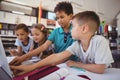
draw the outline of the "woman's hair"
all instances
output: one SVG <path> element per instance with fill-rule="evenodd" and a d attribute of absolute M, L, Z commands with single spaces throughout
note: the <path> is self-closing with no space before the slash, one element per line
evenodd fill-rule
<path fill-rule="evenodd" d="M 29 29 L 25 24 L 21 23 L 22 24 L 18 24 L 15 29 L 15 31 L 16 31 L 20 29 L 21 29 L 28 33 L 30 32 Z"/>
<path fill-rule="evenodd" d="M 68 15 L 73 14 L 73 8 L 70 2 L 68 2 L 62 1 L 64 2 L 59 2 L 54 9 L 55 14 L 57 11 L 63 11 Z"/>
<path fill-rule="evenodd" d="M 43 24 L 34 24 L 33 23 L 32 28 L 36 28 L 37 29 L 45 35 L 46 38 L 48 36 L 48 32 L 46 28 Z"/>

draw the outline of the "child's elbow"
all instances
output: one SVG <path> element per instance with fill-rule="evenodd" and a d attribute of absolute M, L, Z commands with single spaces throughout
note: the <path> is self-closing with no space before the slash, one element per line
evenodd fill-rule
<path fill-rule="evenodd" d="M 101 64 L 100 66 L 99 64 L 99 67 L 96 72 L 100 74 L 104 74 L 106 67 L 106 65 L 105 64 Z"/>
<path fill-rule="evenodd" d="M 103 70 L 101 71 L 97 72 L 100 74 L 104 74 L 105 70 Z"/>
<path fill-rule="evenodd" d="M 99 69 L 96 73 L 100 74 L 104 74 L 105 70 L 106 69 Z"/>

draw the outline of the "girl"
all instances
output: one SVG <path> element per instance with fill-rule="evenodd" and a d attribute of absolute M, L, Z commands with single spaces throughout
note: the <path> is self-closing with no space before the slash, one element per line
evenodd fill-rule
<path fill-rule="evenodd" d="M 15 29 L 15 31 L 17 38 L 15 44 L 17 46 L 17 50 L 10 50 L 10 54 L 13 56 L 20 56 L 24 54 L 29 52 L 31 50 L 33 46 L 33 39 L 29 37 L 29 29 L 28 28 L 25 24 L 21 23 L 22 24 L 18 24 Z"/>
<path fill-rule="evenodd" d="M 33 49 L 35 49 L 42 45 L 44 42 L 45 44 L 46 39 L 47 41 L 48 32 L 44 25 L 42 24 L 37 24 L 33 25 L 33 28 L 31 29 L 32 37 L 34 41 L 34 45 Z M 51 46 L 48 48 L 48 49 L 42 52 L 40 52 L 42 53 L 38 56 L 42 58 L 40 59 L 42 59 L 47 56 L 51 54 L 52 52 L 53 54 L 53 50 Z"/>

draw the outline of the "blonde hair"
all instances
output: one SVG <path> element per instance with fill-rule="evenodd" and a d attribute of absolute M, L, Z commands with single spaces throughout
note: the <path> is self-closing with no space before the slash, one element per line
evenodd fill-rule
<path fill-rule="evenodd" d="M 44 25 L 39 23 L 40 24 L 34 24 L 33 23 L 32 28 L 36 28 L 37 29 L 45 35 L 46 39 L 47 39 L 48 34 L 48 30 L 47 29 Z"/>

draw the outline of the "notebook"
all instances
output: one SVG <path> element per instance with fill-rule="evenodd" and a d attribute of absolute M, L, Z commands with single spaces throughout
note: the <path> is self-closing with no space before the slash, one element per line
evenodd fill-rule
<path fill-rule="evenodd" d="M 14 77 L 12 76 L 9 66 L 6 55 L 5 56 L 5 51 L 2 44 L 1 37 L 0 40 L 0 80 L 24 80 L 27 76 L 28 80 L 37 80 L 55 71 L 59 69 L 59 67 L 55 66 L 46 66 L 41 68 L 28 73 L 26 73 L 22 75 Z"/>

